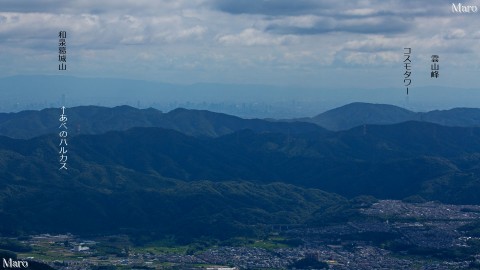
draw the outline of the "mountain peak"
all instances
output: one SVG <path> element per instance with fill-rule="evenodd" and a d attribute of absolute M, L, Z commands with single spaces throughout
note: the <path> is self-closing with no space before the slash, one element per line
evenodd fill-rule
<path fill-rule="evenodd" d="M 411 111 L 392 105 L 355 102 L 325 112 L 312 118 L 311 121 L 321 126 L 331 130 L 342 130 L 365 124 L 389 124 L 402 122 L 410 120 L 414 117 L 415 113 Z"/>

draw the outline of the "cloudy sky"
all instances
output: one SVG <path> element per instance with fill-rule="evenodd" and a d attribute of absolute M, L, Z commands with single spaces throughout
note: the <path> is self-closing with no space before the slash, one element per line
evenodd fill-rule
<path fill-rule="evenodd" d="M 267 84 L 327 88 L 331 87 L 368 88 L 388 87 L 403 88 L 403 47 L 412 47 L 413 86 L 455 86 L 477 88 L 480 84 L 479 68 L 480 52 L 480 13 L 468 14 L 452 14 L 451 1 L 383 0 L 354 0 L 350 1 L 316 0 L 155 0 L 78 0 L 64 1 L 42 0 L 2 0 L 0 6 L 0 71 L 3 76 L 23 74 L 65 74 L 83 77 L 106 77 L 127 78 L 187 84 L 202 82 Z M 67 72 L 58 71 L 58 30 L 67 30 Z M 430 57 L 433 53 L 440 56 L 440 78 L 430 79 Z M 465 5 L 480 5 L 479 0 L 460 2 Z"/>

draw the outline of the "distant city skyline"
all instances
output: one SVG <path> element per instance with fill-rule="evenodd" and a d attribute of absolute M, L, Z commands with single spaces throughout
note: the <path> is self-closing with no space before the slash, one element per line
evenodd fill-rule
<path fill-rule="evenodd" d="M 293 1 L 279 0 L 237 1 L 233 0 L 127 1 L 100 1 L 4 0 L 0 9 L 0 45 L 2 49 L 0 56 L 2 77 L 17 75 L 66 75 L 84 77 L 126 78 L 179 84 L 212 83 L 238 84 L 242 83 L 326 89 L 333 88 L 401 88 L 403 84 L 403 47 L 412 47 L 412 93 L 418 87 L 430 86 L 476 88 L 480 85 L 479 68 L 480 59 L 479 34 L 480 13 L 452 13 L 452 2 L 443 0 L 430 2 L 408 0 L 374 1 L 359 0 L 350 2 L 301 0 Z M 68 70 L 58 71 L 58 33 L 61 29 L 67 31 L 67 52 Z M 440 56 L 440 78 L 430 78 L 430 57 L 434 54 Z M 459 4 L 477 6 L 480 1 L 466 1 Z"/>

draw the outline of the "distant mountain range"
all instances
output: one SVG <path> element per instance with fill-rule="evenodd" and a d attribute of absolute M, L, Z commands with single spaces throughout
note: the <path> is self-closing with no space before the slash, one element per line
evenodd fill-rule
<path fill-rule="evenodd" d="M 408 121 L 421 121 L 439 124 L 449 126 L 462 126 L 466 127 L 473 126 L 480 127 L 480 109 L 474 108 L 457 108 L 449 110 L 438 110 L 427 112 L 414 112 L 392 105 L 362 103 L 353 103 L 334 109 L 328 111 L 311 118 L 307 118 L 297 119 L 298 121 L 311 122 L 330 130 L 336 131 L 341 130 L 346 130 L 358 126 L 366 124 L 393 124 Z"/>
<path fill-rule="evenodd" d="M 175 130 L 193 136 L 216 137 L 244 129 L 248 129 L 258 132 L 270 132 L 291 133 L 295 134 L 309 132 L 320 132 L 324 129 L 311 123 L 301 122 L 275 122 L 257 119 L 245 119 L 225 114 L 201 110 L 176 109 L 167 113 L 154 109 L 138 109 L 128 106 L 122 106 L 111 108 L 92 106 L 81 106 L 65 109 L 68 120 L 67 126 L 71 136 L 81 134 L 99 134 L 114 130 L 125 130 L 135 127 L 158 127 Z M 0 113 L 0 135 L 16 138 L 26 139 L 48 134 L 57 133 L 60 124 L 59 119 L 62 110 L 50 108 L 39 111 L 24 111 L 17 113 Z"/>
<path fill-rule="evenodd" d="M 175 130 L 185 134 L 200 137 L 216 137 L 242 130 L 248 129 L 258 132 L 275 132 L 289 134 L 299 134 L 311 132 L 328 132 L 324 128 L 332 131 L 347 130 L 359 126 L 369 124 L 378 124 L 383 125 L 400 123 L 408 121 L 417 121 L 433 123 L 447 126 L 470 127 L 480 127 L 480 109 L 468 108 L 457 108 L 443 111 L 415 112 L 391 105 L 362 103 L 352 103 L 323 113 L 311 118 L 305 118 L 289 120 L 279 120 L 245 119 L 230 115 L 202 110 L 175 109 L 167 113 L 152 108 L 146 109 L 139 109 L 128 106 L 121 106 L 110 108 L 95 106 L 83 106 L 67 108 L 68 124 L 70 128 L 70 135 L 87 134 L 99 134 L 116 130 L 120 131 L 136 127 L 158 127 Z M 16 138 L 27 139 L 58 132 L 60 110 L 51 108 L 38 111 L 24 111 L 17 113 L 0 113 L 0 135 Z"/>
<path fill-rule="evenodd" d="M 255 234 L 258 227 L 270 224 L 307 224 L 336 221 L 356 214 L 351 199 L 356 196 L 369 195 L 386 199 L 399 199 L 416 195 L 426 199 L 452 203 L 480 204 L 480 127 L 476 127 L 476 110 L 464 109 L 426 113 L 426 119 L 443 119 L 444 123 L 463 123 L 464 127 L 445 126 L 424 121 L 407 121 L 395 124 L 391 123 L 418 114 L 387 105 L 353 104 L 324 114 L 337 116 L 337 126 L 357 125 L 349 130 L 328 131 L 312 123 L 274 121 L 246 119 L 211 112 L 178 109 L 165 114 L 153 109 L 140 110 L 125 106 L 112 108 L 92 107 L 67 108 L 69 128 L 68 172 L 58 171 L 58 120 L 60 108 L 0 115 L 0 132 L 10 137 L 0 135 L 0 233 L 11 234 L 41 232 L 107 233 L 112 232 L 174 234 L 188 239 L 208 235 L 220 238 Z M 383 121 L 383 124 L 368 124 L 369 121 Z M 360 107 L 368 108 L 370 114 L 364 113 Z"/>

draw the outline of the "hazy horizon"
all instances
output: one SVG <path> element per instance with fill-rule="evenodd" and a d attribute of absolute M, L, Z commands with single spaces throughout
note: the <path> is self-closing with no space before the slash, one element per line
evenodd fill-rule
<path fill-rule="evenodd" d="M 95 105 L 109 107 L 125 105 L 140 108 L 152 107 L 166 112 L 180 107 L 190 109 L 201 109 L 225 113 L 248 118 L 288 118 L 311 117 L 331 109 L 355 102 L 390 104 L 418 112 L 465 107 L 476 108 L 480 97 L 480 91 L 468 88 L 420 87 L 407 97 L 401 88 L 387 89 L 311 88 L 249 84 L 222 84 L 214 83 L 184 84 L 186 85 L 163 83 L 150 81 L 113 78 L 83 78 L 74 76 L 50 75 L 19 75 L 0 78 L 0 85 L 4 96 L 0 103 L 0 112 L 16 112 L 24 110 L 36 110 L 61 106 L 64 99 L 66 107 L 89 105 Z"/>

